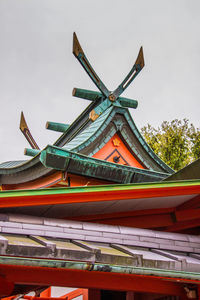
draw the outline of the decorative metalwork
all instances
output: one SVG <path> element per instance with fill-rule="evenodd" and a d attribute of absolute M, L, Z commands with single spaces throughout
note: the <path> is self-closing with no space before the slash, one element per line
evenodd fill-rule
<path fill-rule="evenodd" d="M 30 145 L 33 149 L 40 149 L 33 137 L 29 129 L 24 116 L 23 112 L 21 112 L 20 125 L 20 127 L 19 127 L 21 131 L 27 140 Z"/>
<path fill-rule="evenodd" d="M 79 61 L 89 76 L 100 91 L 101 93 L 91 91 L 76 89 L 73 90 L 73 95 L 77 97 L 83 97 L 84 99 L 88 99 L 92 101 L 97 102 L 97 100 L 101 99 L 101 103 L 96 106 L 93 110 L 92 114 L 89 115 L 90 119 L 94 121 L 105 109 L 112 105 L 116 105 L 135 108 L 137 107 L 137 102 L 138 101 L 120 97 L 120 96 L 124 91 L 131 83 L 140 72 L 144 66 L 144 62 L 143 51 L 142 47 L 141 47 L 137 58 L 135 63 L 132 68 L 128 74 L 119 86 L 112 92 L 110 92 L 94 70 L 87 58 L 81 46 L 75 33 L 74 32 L 73 39 L 73 53 Z"/>
<path fill-rule="evenodd" d="M 113 140 L 113 144 L 116 148 L 117 147 L 120 145 L 120 140 L 116 138 L 114 138 Z"/>

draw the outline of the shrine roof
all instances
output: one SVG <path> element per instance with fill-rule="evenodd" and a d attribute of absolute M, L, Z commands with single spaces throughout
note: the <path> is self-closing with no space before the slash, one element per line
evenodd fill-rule
<path fill-rule="evenodd" d="M 0 164 L 0 169 L 4 169 L 3 168 L 7 169 L 11 168 L 10 169 L 21 165 L 27 162 L 27 160 L 19 160 L 17 161 L 10 161 L 4 162 Z"/>
<path fill-rule="evenodd" d="M 107 225 L 56 219 L 32 217 L 23 215 L 0 214 L 0 241 L 2 246 L 0 250 L 0 260 L 1 264 L 62 268 L 77 269 L 83 269 L 90 266 L 90 271 L 98 271 L 122 273 L 137 274 L 143 274 L 157 276 L 186 278 L 199 280 L 200 264 L 200 237 L 194 235 L 169 233 L 128 227 Z"/>
<path fill-rule="evenodd" d="M 56 123 L 54 125 L 63 127 L 60 132 L 63 132 L 53 145 L 49 145 L 41 151 L 30 133 L 23 115 L 20 124 L 20 128 L 33 149 L 29 149 L 34 157 L 29 160 L 11 161 L 0 164 L 0 184 L 11 185 L 17 185 L 32 181 L 39 180 L 43 177 L 51 174 L 57 170 L 68 173 L 83 176 L 88 176 L 98 180 L 105 180 L 120 183 L 124 183 L 151 182 L 165 180 L 195 179 L 199 178 L 199 164 L 194 162 L 191 166 L 176 173 L 158 157 L 145 141 L 134 122 L 128 108 L 136 108 L 138 104 L 136 100 L 121 97 L 121 95 L 136 77 L 144 67 L 143 51 L 141 47 L 135 63 L 129 73 L 117 88 L 111 92 L 107 88 L 98 76 L 89 62 L 77 38 L 76 34 L 74 34 L 73 41 L 73 53 L 98 89 L 99 92 L 74 88 L 73 92 L 73 96 L 89 100 L 91 101 L 90 105 L 85 109 L 71 125 Z M 126 154 L 129 153 L 140 166 L 130 165 L 124 160 L 124 164 L 107 161 L 110 154 L 101 160 L 93 157 L 112 139 L 115 134 L 119 135 L 127 150 Z"/>
<path fill-rule="evenodd" d="M 197 160 L 186 166 L 182 169 L 171 175 L 168 178 L 164 179 L 168 181 L 181 180 L 189 180 L 196 179 L 200 177 L 200 159 L 197 159 Z"/>
<path fill-rule="evenodd" d="M 30 173 L 31 179 L 32 180 L 33 173 L 37 177 L 37 172 L 32 173 L 31 168 L 37 164 L 39 168 L 40 161 L 44 164 L 43 169 L 45 167 L 69 172 L 85 176 L 90 176 L 103 179 L 112 180 L 115 182 L 124 183 L 132 182 L 133 176 L 135 182 L 142 182 L 159 181 L 169 176 L 172 171 L 151 149 L 147 144 L 143 138 L 135 125 L 127 108 L 124 108 L 112 105 L 103 112 L 94 122 L 90 122 L 85 126 L 83 130 L 79 132 L 72 138 L 62 146 L 56 146 L 56 142 L 54 146 L 48 146 L 40 152 L 39 149 L 35 157 L 27 161 L 21 161 L 7 162 L 0 165 L 0 175 L 5 175 L 19 174 L 25 170 Z M 134 139 L 138 141 L 136 145 L 125 132 L 121 132 L 123 137 L 140 160 L 145 165 L 145 169 L 112 163 L 108 161 L 92 158 L 91 156 L 97 152 L 118 130 L 116 126 L 124 126 L 124 124 L 118 120 L 118 124 L 114 125 L 119 115 L 124 117 L 126 121 L 126 126 L 130 127 L 134 135 Z M 44 161 L 44 155 L 49 154 L 54 155 L 54 160 Z M 60 152 L 62 157 L 66 157 L 65 162 L 57 164 L 61 159 L 59 160 Z M 71 162 L 70 171 L 66 162 L 69 158 Z M 106 131 L 112 122 L 113 128 L 108 132 Z M 78 160 L 81 167 L 74 168 Z M 70 126 L 69 128 L 63 137 L 66 138 L 68 130 L 70 131 Z M 92 163 L 93 167 L 93 171 L 89 172 Z M 101 142 L 95 143 L 98 138 L 102 141 Z M 49 172 L 49 169 L 45 169 L 44 172 Z M 98 170 L 98 172 L 94 173 L 94 169 Z M 129 177 L 127 179 L 127 172 L 129 173 Z M 119 173 L 123 174 L 120 178 Z M 91 150 L 91 144 L 94 143 Z M 90 146 L 89 151 L 86 149 Z M 101 166 L 102 172 L 99 171 Z"/>
<path fill-rule="evenodd" d="M 111 106 L 103 113 L 93 122 L 84 130 L 74 138 L 63 146 L 63 149 L 77 151 L 83 147 L 88 142 L 91 137 L 96 137 L 96 134 L 102 132 L 103 128 L 104 127 L 109 123 L 112 113 L 113 115 L 114 108 L 115 107 Z"/>
<path fill-rule="evenodd" d="M 131 129 L 138 143 L 138 146 L 134 145 L 129 142 L 130 137 L 126 136 L 123 132 L 122 135 L 126 141 L 130 143 L 130 146 L 135 154 L 145 166 L 145 167 L 151 171 L 156 171 L 161 173 L 172 174 L 173 170 L 162 161 L 152 150 L 145 141 L 136 126 L 127 108 L 123 108 L 116 105 L 113 105 L 104 111 L 95 121 L 91 123 L 71 140 L 65 144 L 62 148 L 68 150 L 81 153 L 83 149 L 89 146 L 94 140 L 98 138 L 109 125 L 112 122 L 117 122 L 112 120 L 116 114 L 123 115 L 126 121 L 123 123 L 118 120 L 118 126 L 130 126 Z M 120 133 L 120 129 L 115 128 L 111 133 L 107 131 L 107 138 L 97 146 L 92 149 L 88 155 L 91 156 L 101 148 L 103 144 L 109 141 L 109 140 L 118 130 Z M 142 153 L 143 151 L 148 154 L 145 157 Z"/>

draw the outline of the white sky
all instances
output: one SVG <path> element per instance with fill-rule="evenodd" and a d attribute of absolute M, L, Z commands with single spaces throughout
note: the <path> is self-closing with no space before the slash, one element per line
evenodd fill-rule
<path fill-rule="evenodd" d="M 19 129 L 20 111 L 24 111 L 26 120 L 33 135 L 41 148 L 48 144 L 52 144 L 60 135 L 44 129 L 46 121 L 53 121 L 71 123 L 90 102 L 71 97 L 72 88 L 76 87 L 96 90 L 95 86 L 72 54 L 72 35 L 75 30 L 81 44 L 94 69 L 108 88 L 113 91 L 128 73 L 136 59 L 140 46 L 143 45 L 146 66 L 122 96 L 139 100 L 139 107 L 131 112 L 136 123 L 139 128 L 149 123 L 157 127 L 164 120 L 187 118 L 199 128 L 200 68 L 200 1 L 196 0 L 129 0 L 118 1 L 110 0 L 78 0 L 74 1 L 60 0 L 0 0 L 0 139 L 1 143 L 0 154 L 0 162 L 9 160 L 24 159 L 23 148 L 29 146 Z"/>

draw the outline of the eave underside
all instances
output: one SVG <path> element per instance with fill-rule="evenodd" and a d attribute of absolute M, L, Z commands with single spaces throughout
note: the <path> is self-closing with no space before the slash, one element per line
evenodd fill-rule
<path fill-rule="evenodd" d="M 181 232 L 185 231 L 197 233 L 195 230 L 200 226 L 200 220 L 199 215 L 200 211 L 200 186 L 199 181 L 190 181 L 186 182 L 167 182 L 148 184 L 120 185 L 91 186 L 68 188 L 61 188 L 30 190 L 22 191 L 18 190 L 14 191 L 4 191 L 0 193 L 0 213 L 21 213 L 31 215 L 65 218 L 77 220 L 116 225 L 123 225 L 132 227 L 151 228 L 174 232 Z"/>

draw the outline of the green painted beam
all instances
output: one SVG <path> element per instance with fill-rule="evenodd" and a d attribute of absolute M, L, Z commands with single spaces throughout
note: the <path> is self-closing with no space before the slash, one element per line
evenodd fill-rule
<path fill-rule="evenodd" d="M 138 101 L 136 100 L 131 99 L 122 97 L 119 97 L 118 100 L 120 102 L 121 106 L 125 107 L 132 108 L 136 109 L 138 105 Z"/>
<path fill-rule="evenodd" d="M 150 268 L 140 267 L 103 264 L 87 262 L 60 260 L 53 260 L 34 258 L 25 258 L 5 256 L 0 256 L 0 264 L 7 265 L 35 266 L 44 268 L 55 268 L 66 269 L 81 270 L 98 271 L 114 273 L 129 274 L 146 275 L 153 276 L 177 278 L 196 280 L 200 281 L 199 273 L 195 272 L 182 271 L 170 270 Z"/>
<path fill-rule="evenodd" d="M 133 192 L 140 189 L 142 190 L 149 189 L 155 190 L 180 187 L 184 188 L 185 187 L 199 186 L 200 191 L 200 180 L 189 180 L 187 181 L 162 182 L 155 183 L 151 183 L 123 184 L 108 185 L 90 186 L 73 187 L 59 188 L 55 188 L 27 190 L 10 190 L 0 191 L 0 199 L 12 197 L 35 196 L 52 195 L 66 194 L 88 193 L 108 192 L 111 191 L 124 191 L 128 190 Z"/>
<path fill-rule="evenodd" d="M 66 131 L 70 126 L 69 124 L 59 123 L 47 121 L 46 125 L 46 129 L 54 131 L 60 132 L 62 133 Z"/>
<path fill-rule="evenodd" d="M 48 145 L 41 153 L 40 159 L 45 167 L 55 169 L 55 170 L 66 171 L 70 173 L 77 174 L 85 176 L 93 177 L 104 180 L 106 177 L 106 180 L 119 183 L 131 183 L 134 176 L 134 182 L 141 182 L 139 181 L 147 182 L 160 181 L 168 176 L 168 174 L 154 171 L 150 170 L 143 169 L 117 164 L 87 156 L 67 150 L 63 148 Z"/>
<path fill-rule="evenodd" d="M 25 148 L 24 151 L 24 155 L 28 156 L 32 156 L 33 157 L 37 155 L 39 153 L 40 153 L 41 150 L 29 148 Z"/>
<path fill-rule="evenodd" d="M 72 92 L 72 96 L 79 98 L 88 100 L 93 101 L 95 101 L 102 98 L 103 99 L 105 99 L 105 95 L 104 97 L 103 94 L 99 92 L 95 91 L 88 90 L 84 89 L 74 88 Z"/>
<path fill-rule="evenodd" d="M 88 90 L 76 88 L 74 88 L 72 94 L 74 96 L 79 98 L 86 99 L 91 101 L 95 101 L 99 99 L 105 99 L 105 98 L 100 92 Z M 131 99 L 122 97 L 120 97 L 116 100 L 122 105 L 120 106 L 132 108 L 137 108 L 138 104 L 138 101 L 136 100 Z"/>

